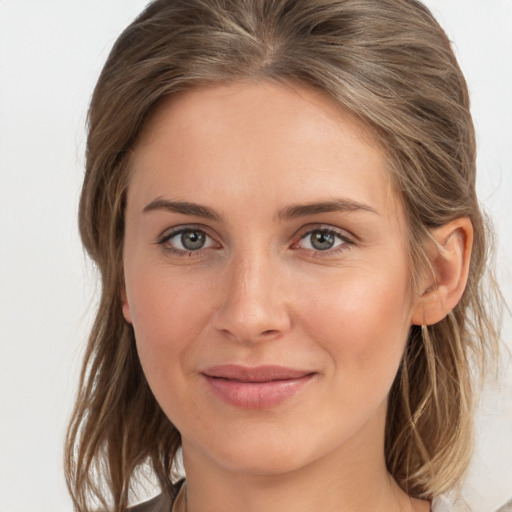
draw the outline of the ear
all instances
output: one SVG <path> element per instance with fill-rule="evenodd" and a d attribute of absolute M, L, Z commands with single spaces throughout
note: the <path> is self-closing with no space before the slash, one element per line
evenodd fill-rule
<path fill-rule="evenodd" d="M 413 312 L 411 323 L 417 325 L 432 325 L 446 317 L 455 307 L 462 296 L 467 282 L 473 238 L 473 229 L 471 221 L 467 218 L 459 218 L 431 231 L 432 239 L 427 249 L 434 275 L 426 276 L 418 293 L 419 297 Z"/>
<path fill-rule="evenodd" d="M 129 324 L 132 324 L 132 320 L 130 308 L 128 303 L 125 284 L 123 283 L 122 285 L 121 294 L 122 312 L 125 319 Z"/>

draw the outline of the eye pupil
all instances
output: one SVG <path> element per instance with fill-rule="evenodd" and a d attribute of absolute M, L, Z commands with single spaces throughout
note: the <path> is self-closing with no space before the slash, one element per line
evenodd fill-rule
<path fill-rule="evenodd" d="M 311 234 L 311 244 L 315 249 L 320 250 L 327 250 L 333 247 L 335 243 L 335 236 L 331 233 L 323 231 L 317 231 Z"/>
<path fill-rule="evenodd" d="M 200 249 L 204 246 L 206 239 L 205 234 L 199 231 L 186 231 L 181 234 L 181 242 L 184 248 L 188 250 L 195 250 Z"/>

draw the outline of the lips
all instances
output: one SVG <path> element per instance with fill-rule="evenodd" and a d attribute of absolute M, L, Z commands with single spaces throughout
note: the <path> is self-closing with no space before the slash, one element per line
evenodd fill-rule
<path fill-rule="evenodd" d="M 315 372 L 270 365 L 269 366 L 247 367 L 235 365 L 221 365 L 208 368 L 201 372 L 213 392 L 225 402 L 236 407 L 247 409 L 263 409 L 277 406 L 297 393 L 313 379 Z"/>

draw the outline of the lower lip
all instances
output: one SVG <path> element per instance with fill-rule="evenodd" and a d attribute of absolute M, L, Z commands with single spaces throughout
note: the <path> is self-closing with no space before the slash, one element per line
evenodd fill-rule
<path fill-rule="evenodd" d="M 283 380 L 276 380 L 264 382 L 245 382 L 229 379 L 212 377 L 204 375 L 210 387 L 216 395 L 229 404 L 244 409 L 262 409 L 274 407 L 280 404 L 297 393 L 313 379 L 314 374 L 309 374 L 302 377 Z"/>

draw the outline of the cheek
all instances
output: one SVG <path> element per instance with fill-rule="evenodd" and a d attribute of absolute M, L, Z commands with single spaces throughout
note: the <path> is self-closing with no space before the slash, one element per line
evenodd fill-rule
<path fill-rule="evenodd" d="M 340 379 L 347 379 L 349 374 L 354 379 L 366 379 L 367 382 L 382 385 L 393 382 L 406 342 L 410 327 L 409 319 L 411 306 L 408 289 L 408 277 L 402 272 L 358 272 L 354 270 L 336 281 L 325 284 L 321 289 L 321 293 L 307 294 L 308 300 L 302 304 L 304 324 L 310 336 L 323 346 L 330 355 L 333 364 Z"/>
<path fill-rule="evenodd" d="M 200 295 L 199 291 L 200 281 L 177 275 L 171 275 L 158 269 L 146 268 L 144 272 L 138 272 L 127 276 L 127 292 L 139 356 L 148 380 L 153 387 L 157 382 L 179 378 L 178 369 L 187 366 L 182 364 L 194 349 L 194 345 L 191 340 L 199 339 L 208 319 L 205 301 L 199 301 L 197 297 L 204 296 L 204 286 Z"/>

